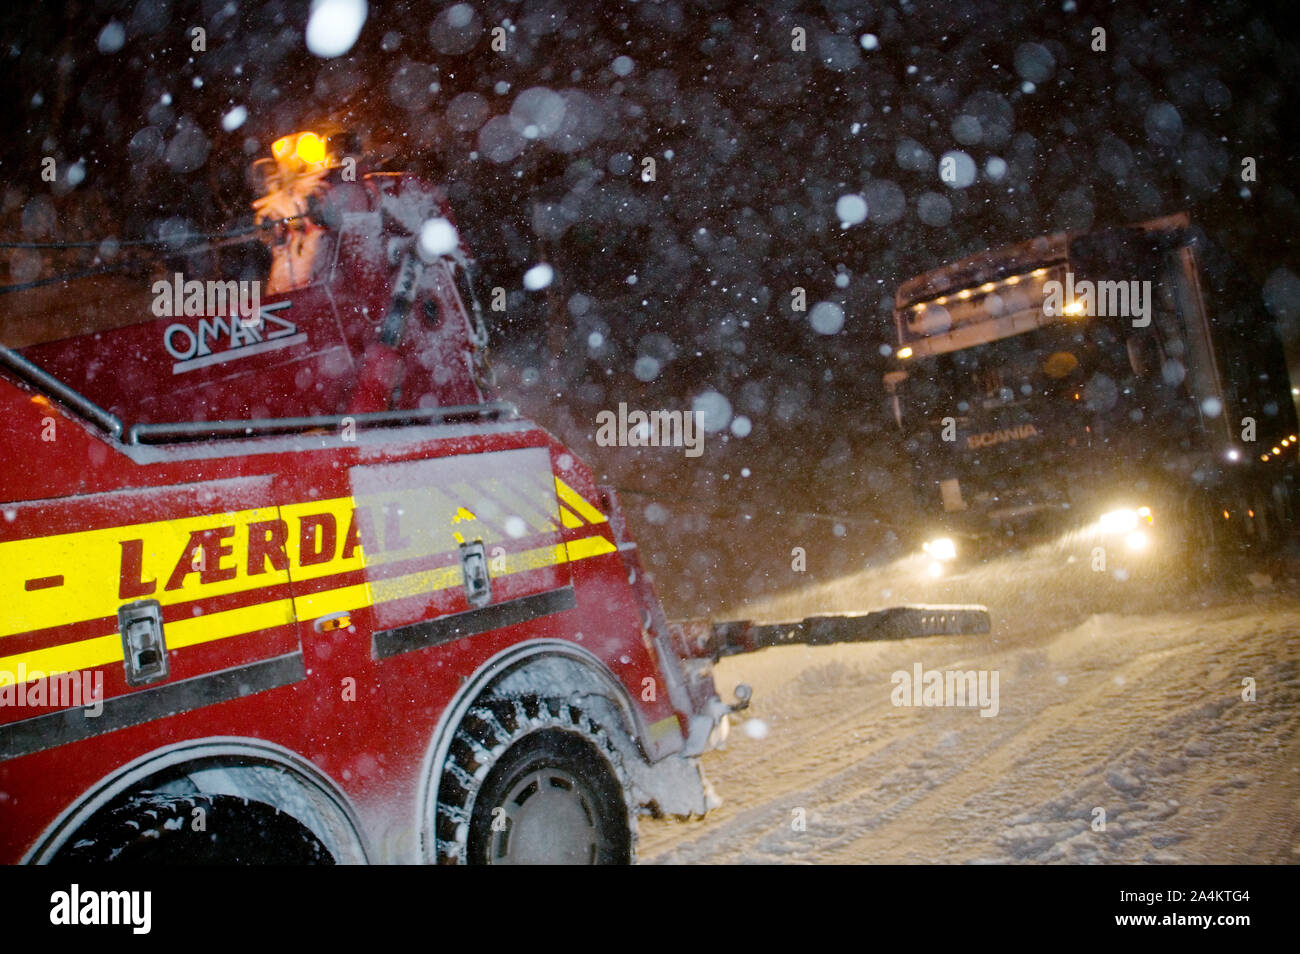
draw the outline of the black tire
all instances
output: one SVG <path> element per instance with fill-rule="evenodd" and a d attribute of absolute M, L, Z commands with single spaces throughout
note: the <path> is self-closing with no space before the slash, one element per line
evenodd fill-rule
<path fill-rule="evenodd" d="M 147 792 L 130 797 L 95 816 L 54 858 L 51 864 L 225 865 L 298 864 L 334 864 L 334 859 L 312 832 L 295 819 L 270 805 L 226 795 L 197 794 L 175 795 Z"/>
<path fill-rule="evenodd" d="M 441 776 L 438 798 L 438 861 L 446 863 L 493 864 L 624 864 L 634 861 L 636 825 L 620 756 L 604 730 L 575 706 L 563 701 L 530 698 L 482 701 L 471 710 L 458 730 Z"/>

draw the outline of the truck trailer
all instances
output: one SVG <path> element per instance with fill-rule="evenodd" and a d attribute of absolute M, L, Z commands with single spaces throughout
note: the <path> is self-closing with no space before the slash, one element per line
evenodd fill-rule
<path fill-rule="evenodd" d="M 1189 556 L 1204 569 L 1211 553 L 1226 546 L 1262 552 L 1285 542 L 1295 510 L 1297 419 L 1285 358 L 1271 320 L 1239 276 L 1220 269 L 1210 283 L 1199 261 L 1206 241 L 1183 213 L 1124 227 L 1043 236 L 969 257 L 905 281 L 894 298 L 895 367 L 883 376 L 890 414 L 913 475 L 923 544 L 937 573 L 946 563 L 1065 537 L 1103 545 L 1133 561 L 1149 560 L 1152 549 Z"/>

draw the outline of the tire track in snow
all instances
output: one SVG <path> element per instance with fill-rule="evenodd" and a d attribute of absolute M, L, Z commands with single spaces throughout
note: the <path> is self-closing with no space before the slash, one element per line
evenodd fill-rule
<path fill-rule="evenodd" d="M 728 805 L 701 823 L 643 823 L 642 858 L 663 861 L 779 861 L 1168 860 L 1221 858 L 1196 824 L 1229 825 L 1234 838 L 1260 851 L 1259 819 L 1241 806 L 1260 769 L 1271 767 L 1291 786 L 1249 793 L 1285 833 L 1266 853 L 1275 860 L 1288 860 L 1300 820 L 1294 792 L 1294 723 L 1300 700 L 1297 639 L 1284 635 L 1300 628 L 1300 611 L 1290 604 L 1280 608 L 1232 607 L 1202 613 L 1104 619 L 1057 635 L 1040 647 L 1029 642 L 972 654 L 973 645 L 963 642 L 958 660 L 939 666 L 932 656 L 959 656 L 957 644 L 889 644 L 895 651 L 853 656 L 866 647 L 828 647 L 827 667 L 847 651 L 850 692 L 839 686 L 800 700 L 794 678 L 786 678 L 767 703 L 774 727 L 792 740 L 765 754 L 762 743 L 747 739 L 705 759 L 706 768 Z M 888 702 L 887 672 L 908 654 L 927 668 L 998 668 L 1015 676 L 1003 684 L 1003 713 L 990 721 L 965 710 L 895 710 Z M 1219 758 L 1183 755 L 1183 749 L 1224 731 L 1251 774 L 1220 778 L 1233 764 L 1231 750 Z M 1218 706 L 1240 690 L 1232 679 L 1251 670 L 1274 694 L 1260 703 Z M 1067 698 L 1045 683 L 1052 668 L 1071 673 Z M 1109 804 L 1108 833 L 1092 833 L 1090 809 Z M 790 831 L 790 806 L 808 810 L 808 832 Z M 724 662 L 731 676 L 758 661 L 758 657 Z M 877 685 L 860 668 L 870 658 Z M 1283 719 L 1271 736 L 1264 721 Z M 823 714 L 845 710 L 823 724 Z M 853 745 L 854 731 L 869 741 Z"/>

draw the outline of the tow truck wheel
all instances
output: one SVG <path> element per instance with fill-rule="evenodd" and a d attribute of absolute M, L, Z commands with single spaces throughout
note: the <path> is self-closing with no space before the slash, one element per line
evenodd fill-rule
<path fill-rule="evenodd" d="M 191 865 L 334 864 L 334 859 L 315 835 L 300 822 L 270 805 L 233 796 L 196 793 L 181 795 L 146 792 L 130 797 L 90 820 L 53 859 L 53 864 L 186 864 Z"/>
<path fill-rule="evenodd" d="M 455 737 L 440 782 L 438 811 L 438 861 L 477 864 L 624 864 L 633 861 L 636 825 L 634 812 L 625 795 L 629 787 L 621 769 L 621 758 L 603 729 L 575 706 L 558 700 L 524 698 L 483 702 L 470 711 Z"/>

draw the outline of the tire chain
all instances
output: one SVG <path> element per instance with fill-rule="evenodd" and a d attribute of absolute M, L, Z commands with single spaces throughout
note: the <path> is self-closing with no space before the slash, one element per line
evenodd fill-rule
<path fill-rule="evenodd" d="M 557 729 L 577 734 L 593 745 L 614 773 L 626 808 L 631 862 L 635 864 L 637 843 L 637 808 L 633 798 L 631 780 L 623 765 L 623 754 L 600 725 L 589 718 L 578 706 L 562 700 L 524 695 L 511 695 L 480 699 L 466 714 L 454 736 L 440 777 L 435 819 L 436 859 L 439 864 L 467 864 L 470 823 L 478 794 L 493 768 L 508 749 L 527 736 L 545 729 Z M 471 719 L 486 729 L 481 738 L 466 728 Z M 453 833 L 449 839 L 442 837 L 443 825 L 451 826 Z M 448 793 L 458 789 L 462 794 L 449 801 Z M 470 753 L 474 764 L 466 764 L 464 753 Z"/>

